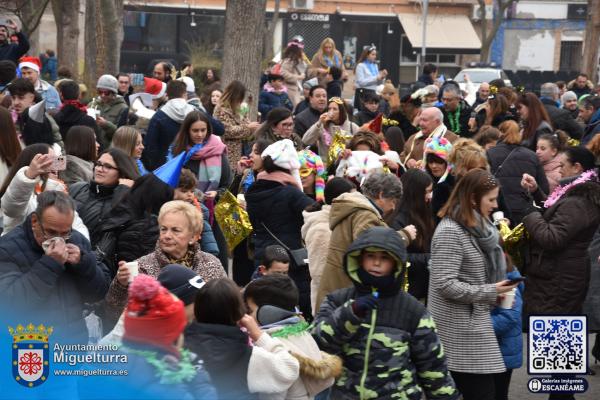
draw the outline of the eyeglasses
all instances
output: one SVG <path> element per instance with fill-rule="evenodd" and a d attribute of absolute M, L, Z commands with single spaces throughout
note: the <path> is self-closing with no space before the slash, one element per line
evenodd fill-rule
<path fill-rule="evenodd" d="M 98 90 L 98 94 L 102 96 L 109 96 L 114 93 L 112 91 L 104 90 Z"/>
<path fill-rule="evenodd" d="M 54 237 L 60 237 L 66 241 L 70 239 L 72 235 L 72 229 L 71 229 L 66 233 L 61 233 L 48 229 L 44 229 L 43 225 L 40 220 L 39 225 L 44 240 L 46 240 L 50 239 Z"/>
<path fill-rule="evenodd" d="M 96 168 L 103 169 L 109 171 L 114 170 L 118 170 L 118 167 L 113 166 L 109 164 L 103 163 L 98 161 L 94 163 L 94 165 Z"/>

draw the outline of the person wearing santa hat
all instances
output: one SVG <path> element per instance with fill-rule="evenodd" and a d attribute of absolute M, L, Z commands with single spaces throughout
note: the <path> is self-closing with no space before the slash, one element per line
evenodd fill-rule
<path fill-rule="evenodd" d="M 127 123 L 129 107 L 122 96 L 118 95 L 118 80 L 112 75 L 106 74 L 99 77 L 96 86 L 97 91 L 99 96 L 90 103 L 87 107 L 96 110 L 96 123 L 103 129 L 106 141 L 110 143 L 113 135 L 117 128 Z"/>
<path fill-rule="evenodd" d="M 34 86 L 36 92 L 41 95 L 42 99 L 46 101 L 46 109 L 50 112 L 60 109 L 61 105 L 62 105 L 58 91 L 54 87 L 54 86 L 45 81 L 40 79 L 41 63 L 40 59 L 36 57 L 25 56 L 20 59 L 18 67 L 21 72 L 22 77 L 29 80 Z"/>
<path fill-rule="evenodd" d="M 27 36 L 19 30 L 17 24 L 10 20 L 7 20 L 5 24 L 0 24 L 0 60 L 9 60 L 17 64 L 20 57 L 27 53 L 30 47 L 30 45 Z M 13 30 L 18 39 L 18 43 L 10 43 L 10 30 Z"/>

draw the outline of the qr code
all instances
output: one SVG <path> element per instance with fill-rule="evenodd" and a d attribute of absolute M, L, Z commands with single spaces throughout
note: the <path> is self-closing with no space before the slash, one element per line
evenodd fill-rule
<path fill-rule="evenodd" d="M 529 316 L 529 374 L 587 374 L 587 321 L 586 316 Z"/>

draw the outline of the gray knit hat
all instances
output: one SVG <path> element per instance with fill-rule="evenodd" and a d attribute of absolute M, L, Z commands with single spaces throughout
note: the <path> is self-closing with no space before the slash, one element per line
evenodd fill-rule
<path fill-rule="evenodd" d="M 116 94 L 118 93 L 118 81 L 114 76 L 107 74 L 100 76 L 97 82 L 96 88 L 99 89 L 107 90 L 111 91 Z"/>
<path fill-rule="evenodd" d="M 575 92 L 571 91 L 566 91 L 561 97 L 561 101 L 563 104 L 567 101 L 572 100 L 577 100 L 577 96 Z"/>

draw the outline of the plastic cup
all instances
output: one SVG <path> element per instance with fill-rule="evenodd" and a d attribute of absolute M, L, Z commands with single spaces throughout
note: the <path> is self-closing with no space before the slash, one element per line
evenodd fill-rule
<path fill-rule="evenodd" d="M 135 277 L 139 274 L 139 269 L 137 260 L 132 262 L 129 262 L 125 264 L 128 269 L 130 274 L 129 279 L 129 283 L 131 283 Z"/>
<path fill-rule="evenodd" d="M 506 293 L 504 293 L 504 297 L 501 302 L 500 307 L 504 309 L 512 309 L 514 303 L 516 292 L 516 288 L 513 288 L 512 290 Z"/>

